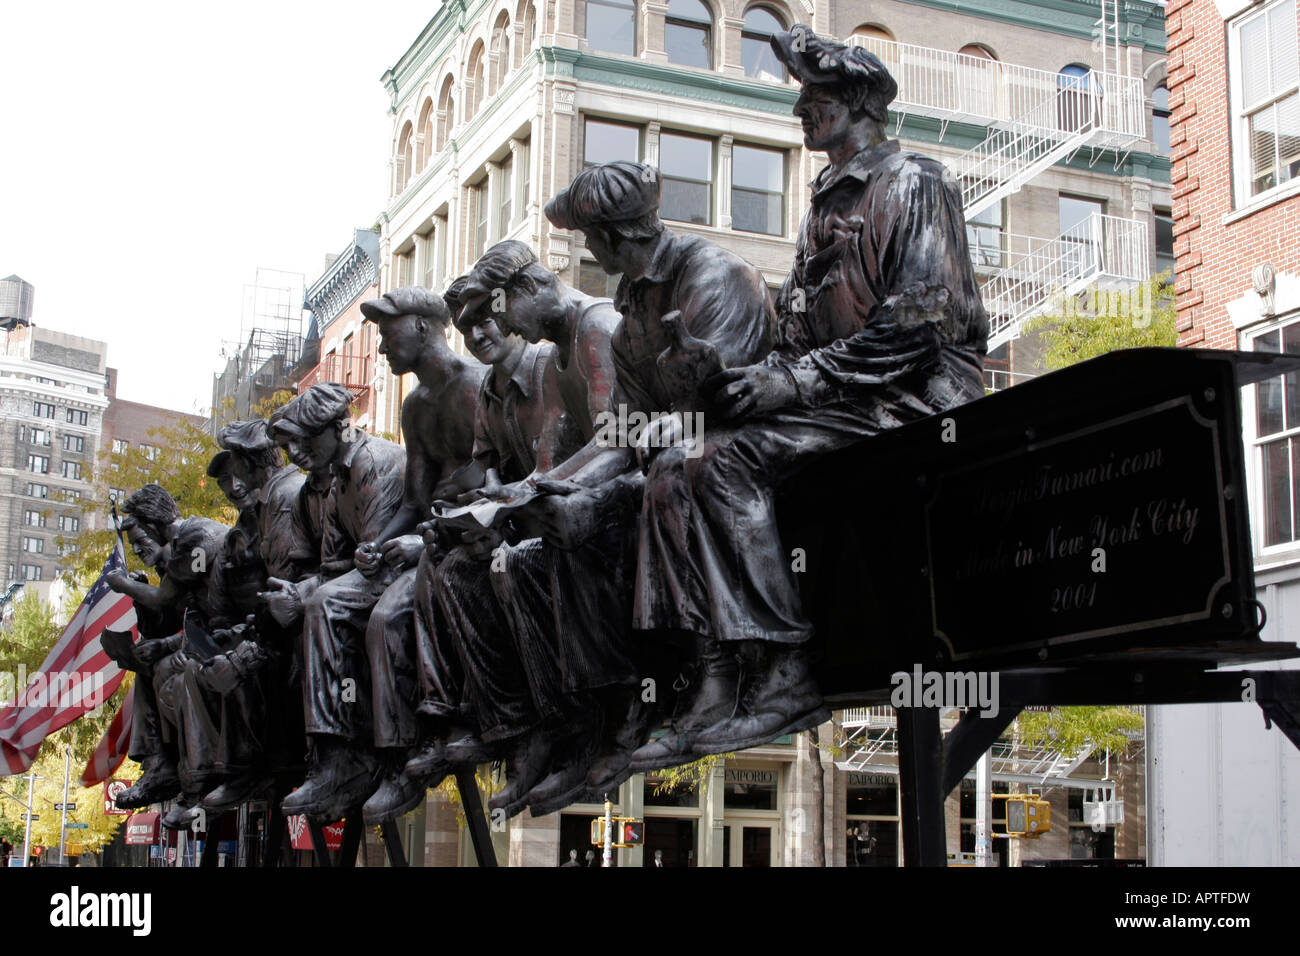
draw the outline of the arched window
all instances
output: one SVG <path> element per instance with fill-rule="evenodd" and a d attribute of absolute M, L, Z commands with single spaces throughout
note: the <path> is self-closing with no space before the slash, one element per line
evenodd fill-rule
<path fill-rule="evenodd" d="M 493 29 L 492 42 L 492 49 L 495 56 L 492 79 L 490 90 L 493 94 L 499 89 L 504 81 L 513 71 L 513 65 L 511 61 L 510 36 L 510 22 L 507 14 L 503 11 L 499 16 Z"/>
<path fill-rule="evenodd" d="M 408 121 L 403 126 L 399 135 L 397 151 L 398 162 L 397 189 L 398 194 L 404 190 L 413 172 L 413 131 L 412 124 Z"/>
<path fill-rule="evenodd" d="M 1152 96 L 1153 103 L 1152 114 L 1152 141 L 1158 153 L 1166 155 L 1170 152 L 1170 123 L 1171 111 L 1169 107 L 1169 90 L 1162 84 L 1153 91 Z"/>
<path fill-rule="evenodd" d="M 529 2 L 523 17 L 523 41 L 525 45 L 525 52 L 530 52 L 535 48 L 537 37 L 537 16 L 535 6 Z"/>
<path fill-rule="evenodd" d="M 894 37 L 890 31 L 878 24 L 862 24 L 854 30 L 850 38 L 850 43 L 866 49 L 876 55 L 897 79 L 899 72 L 897 48 L 893 43 Z"/>
<path fill-rule="evenodd" d="M 702 0 L 670 0 L 665 23 L 665 46 L 669 62 L 703 69 L 712 69 L 712 52 L 711 35 L 713 19 L 711 11 Z"/>
<path fill-rule="evenodd" d="M 426 99 L 421 110 L 418 129 L 421 140 L 420 151 L 417 171 L 421 171 L 427 166 L 435 151 L 434 105 L 432 99 Z"/>
<path fill-rule="evenodd" d="M 1058 102 L 1058 125 L 1063 131 L 1079 131 L 1092 121 L 1091 71 L 1087 66 L 1079 64 L 1069 64 L 1058 73 L 1058 88 L 1063 91 Z"/>
<path fill-rule="evenodd" d="M 438 105 L 438 129 L 436 147 L 439 151 L 445 147 L 455 126 L 455 91 L 453 77 L 449 74 L 444 80 L 439 96 Z"/>
<path fill-rule="evenodd" d="M 476 42 L 471 52 L 466 73 L 467 85 L 465 100 L 465 122 L 471 121 L 477 113 L 480 105 L 485 97 L 485 87 L 486 77 L 484 63 L 484 48 L 481 40 Z"/>
<path fill-rule="evenodd" d="M 632 56 L 636 54 L 636 9 L 634 0 L 586 0 L 586 38 L 589 49 Z"/>
<path fill-rule="evenodd" d="M 773 35 L 786 29 L 784 23 L 769 9 L 756 5 L 745 13 L 742 32 L 742 59 L 746 76 L 770 81 L 783 82 L 788 78 L 788 73 L 771 48 L 770 40 Z"/>
<path fill-rule="evenodd" d="M 987 119 L 1000 117 L 998 102 L 1001 85 L 996 56 L 986 47 L 981 44 L 967 44 L 959 49 L 958 54 L 963 58 L 958 60 L 958 81 L 955 91 L 959 100 L 954 106 L 957 111 Z"/>

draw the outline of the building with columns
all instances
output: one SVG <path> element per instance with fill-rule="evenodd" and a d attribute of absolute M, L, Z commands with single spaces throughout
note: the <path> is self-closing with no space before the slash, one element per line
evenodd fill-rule
<path fill-rule="evenodd" d="M 618 278 L 603 275 L 579 233 L 552 228 L 541 208 L 587 164 L 628 158 L 658 165 L 663 178 L 662 216 L 671 228 L 719 242 L 757 266 L 775 290 L 788 274 L 810 182 L 825 160 L 803 148 L 801 126 L 790 112 L 799 92 L 767 45 L 772 33 L 798 23 L 871 49 L 890 67 L 901 87 L 890 114 L 890 135 L 949 164 L 962 188 L 971 251 L 993 322 L 987 384 L 997 389 L 1038 373 L 1038 348 L 1019 328 L 1060 293 L 1076 294 L 1088 286 L 1129 287 L 1173 263 L 1163 7 L 1147 0 L 872 0 L 671 0 L 668 4 L 643 0 L 457 0 L 444 4 L 383 77 L 392 104 L 391 196 L 379 220 L 379 289 L 415 284 L 441 291 L 492 243 L 513 237 L 529 244 L 565 281 L 592 294 L 612 295 Z M 896 864 L 899 856 L 896 768 L 837 768 L 829 747 L 841 729 L 827 726 L 818 750 L 805 735 L 742 755 L 718 770 L 704 795 L 657 795 L 641 776 L 624 785 L 619 812 L 645 816 L 656 847 L 682 865 L 807 864 L 821 858 L 812 845 L 820 831 L 828 864 Z M 579 807 L 537 821 L 524 814 L 499 836 L 511 863 L 559 863 L 576 847 L 596 807 Z M 464 863 L 470 855 L 449 807 L 430 805 L 425 825 L 429 838 L 417 860 Z M 377 414 L 377 429 L 397 434 L 400 397 L 412 383 L 394 382 Z M 624 850 L 619 857 L 627 866 L 648 862 L 648 851 Z"/>

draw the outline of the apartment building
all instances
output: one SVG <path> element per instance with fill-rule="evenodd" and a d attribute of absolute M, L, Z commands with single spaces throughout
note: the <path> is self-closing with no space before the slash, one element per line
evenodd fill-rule
<path fill-rule="evenodd" d="M 297 391 L 302 391 L 323 381 L 344 384 L 353 394 L 355 411 L 354 420 L 358 427 L 375 432 L 378 420 L 396 421 L 401 408 L 389 409 L 398 389 L 386 387 L 388 379 L 378 348 L 378 333 L 375 324 L 364 321 L 359 308 L 360 302 L 379 296 L 379 232 L 357 229 L 350 244 L 340 253 L 331 257 L 326 269 L 306 290 L 303 306 L 311 315 L 298 374 Z"/>
<path fill-rule="evenodd" d="M 521 0 L 445 3 L 383 78 L 392 100 L 391 197 L 380 219 L 379 289 L 415 283 L 440 291 L 495 241 L 513 237 L 532 245 L 547 266 L 587 293 L 611 295 L 617 280 L 602 273 L 579 233 L 552 228 L 541 210 L 587 164 L 630 158 L 658 165 L 663 178 L 662 216 L 671 228 L 717 241 L 756 265 L 775 289 L 788 273 L 809 184 L 824 160 L 803 148 L 800 126 L 790 111 L 799 92 L 767 46 L 772 33 L 798 23 L 870 48 L 894 71 L 901 90 L 890 114 L 891 136 L 948 164 L 962 185 L 971 251 L 993 322 L 988 384 L 999 389 L 1037 372 L 1037 348 L 1019 330 L 1058 293 L 1078 292 L 1091 283 L 1127 287 L 1173 263 L 1173 213 L 1169 181 L 1169 113 L 1163 8 L 1157 3 L 1084 0 L 850 0 L 834 3 L 767 0 L 566 0 L 550 5 Z M 620 813 L 647 818 L 647 848 L 619 851 L 622 865 L 642 865 L 656 848 L 674 865 L 791 865 L 819 860 L 818 839 L 830 865 L 899 861 L 896 765 L 839 767 L 804 734 L 743 755 L 717 770 L 704 792 L 665 795 L 639 776 L 620 793 Z M 558 863 L 585 844 L 585 825 L 599 808 L 578 806 L 538 821 L 523 815 L 501 834 L 500 854 L 514 863 Z M 450 809 L 436 802 L 414 819 L 410 852 L 432 864 L 465 862 L 469 850 Z M 396 434 L 400 396 L 411 383 L 393 382 L 378 427 Z M 962 798 L 954 793 L 950 815 L 959 838 Z"/>

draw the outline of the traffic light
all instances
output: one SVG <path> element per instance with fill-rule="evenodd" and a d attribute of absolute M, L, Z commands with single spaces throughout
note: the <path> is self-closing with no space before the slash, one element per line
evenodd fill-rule
<path fill-rule="evenodd" d="M 1036 838 L 1051 830 L 1051 815 L 1049 801 L 1029 795 L 1013 794 L 1007 796 L 1006 821 L 1008 836 L 1030 838 Z"/>
<path fill-rule="evenodd" d="M 644 844 L 644 822 L 639 820 L 626 820 L 622 822 L 622 833 L 620 845 L 625 846 L 638 846 Z"/>
<path fill-rule="evenodd" d="M 644 821 L 633 818 L 613 817 L 614 827 L 612 846 L 623 848 L 642 845 L 644 841 Z M 603 817 L 592 818 L 590 829 L 590 841 L 593 846 L 603 846 L 605 836 L 604 825 L 605 821 Z"/>

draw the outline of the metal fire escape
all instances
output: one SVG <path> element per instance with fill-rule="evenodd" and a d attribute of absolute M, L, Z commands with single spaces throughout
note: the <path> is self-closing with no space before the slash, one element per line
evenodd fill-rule
<path fill-rule="evenodd" d="M 964 210 L 969 220 L 1015 192 L 1056 163 L 1086 148 L 1094 164 L 1110 149 L 1118 166 L 1127 147 L 1146 136 L 1145 101 L 1141 80 L 1104 68 L 1120 56 L 1103 45 L 1103 69 L 1069 75 L 872 37 L 855 36 L 851 41 L 878 55 L 898 80 L 899 94 L 892 105 L 899 130 L 907 114 L 939 118 L 941 142 L 951 120 L 987 126 L 986 139 L 948 162 L 961 185 Z M 983 293 L 991 321 L 990 350 L 1016 337 L 1021 324 L 1061 296 L 1074 295 L 1093 283 L 1103 288 L 1129 287 L 1149 276 L 1147 225 L 1141 220 L 1097 215 L 1053 238 L 1002 233 L 1002 267 L 990 277 Z"/>
<path fill-rule="evenodd" d="M 1096 789 L 1105 782 L 1094 778 L 1074 778 L 1073 773 L 1094 754 L 1095 748 L 1088 746 L 1073 754 L 1041 745 L 1029 746 L 1019 742 L 1013 736 L 1000 738 L 991 748 L 992 780 L 1046 788 L 1061 787 Z M 847 709 L 841 712 L 840 724 L 847 735 L 840 744 L 847 756 L 836 762 L 836 767 L 842 771 L 898 774 L 898 752 L 897 723 L 893 708 L 888 705 Z M 1144 742 L 1144 732 L 1127 735 L 1140 749 Z"/>

